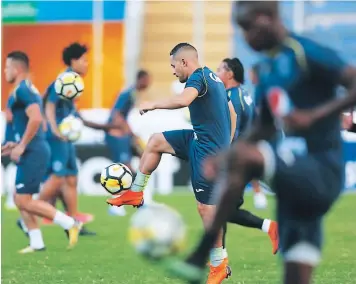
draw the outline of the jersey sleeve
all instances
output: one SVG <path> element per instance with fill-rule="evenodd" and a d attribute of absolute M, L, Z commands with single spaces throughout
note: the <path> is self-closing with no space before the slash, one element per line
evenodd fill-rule
<path fill-rule="evenodd" d="M 32 91 L 31 91 L 29 87 L 28 87 L 24 84 L 23 84 L 19 86 L 16 91 L 16 100 L 22 103 L 26 107 L 27 107 L 32 104 L 37 103 L 35 104 L 39 104 L 39 101 L 37 95 Z"/>
<path fill-rule="evenodd" d="M 201 72 L 196 72 L 191 75 L 188 79 L 186 83 L 185 88 L 191 87 L 196 89 L 197 90 L 199 95 L 203 95 L 206 90 L 205 84 L 205 80 L 203 77 L 202 72 L 205 72 L 203 71 Z"/>
<path fill-rule="evenodd" d="M 131 107 L 130 93 L 123 93 L 122 94 L 121 93 L 115 103 L 114 108 L 114 110 L 119 112 L 123 114 L 127 113 Z"/>
<path fill-rule="evenodd" d="M 326 81 L 338 84 L 343 70 L 347 65 L 345 61 L 333 50 L 327 47 L 317 44 L 313 42 L 307 42 L 304 46 L 309 71 L 310 71 L 313 76 L 317 76 Z"/>
<path fill-rule="evenodd" d="M 46 102 L 50 102 L 51 103 L 56 104 L 60 99 L 56 92 L 55 93 L 54 83 L 52 83 L 47 90 L 47 93 Z"/>

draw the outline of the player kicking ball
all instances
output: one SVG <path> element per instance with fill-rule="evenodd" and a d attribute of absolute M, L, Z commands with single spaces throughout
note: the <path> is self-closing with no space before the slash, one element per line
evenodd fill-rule
<path fill-rule="evenodd" d="M 235 20 L 243 30 L 246 41 L 257 52 L 269 51 L 269 58 L 262 60 L 263 67 L 259 71 L 260 82 L 257 86 L 257 102 L 261 107 L 260 117 L 249 136 L 244 140 L 238 141 L 230 151 L 210 160 L 205 167 L 206 176 L 215 177 L 218 168 L 225 164 L 227 179 L 223 185 L 222 195 L 213 221 L 204 235 L 196 250 L 190 255 L 185 263 L 176 263 L 172 270 L 190 283 L 198 283 L 210 249 L 214 244 L 224 223 L 240 197 L 247 182 L 253 178 L 264 178 L 273 182 L 277 200 L 277 218 L 279 226 L 281 252 L 284 260 L 284 284 L 309 284 L 312 280 L 312 272 L 319 262 L 321 257 L 323 220 L 326 213 L 330 210 L 340 194 L 343 184 L 344 167 L 342 154 L 342 141 L 340 135 L 340 112 L 356 104 L 356 69 L 346 64 L 335 52 L 308 39 L 289 33 L 283 25 L 279 15 L 278 2 L 262 1 L 257 2 L 237 1 Z M 274 147 L 267 141 L 279 126 L 285 130 L 285 139 Z M 339 83 L 348 89 L 348 96 L 337 99 L 335 90 Z"/>
<path fill-rule="evenodd" d="M 236 116 L 232 104 L 228 102 L 224 86 L 220 79 L 209 68 L 200 66 L 197 51 L 193 46 L 187 43 L 180 43 L 173 48 L 170 55 L 173 74 L 178 77 L 181 83 L 186 83 L 183 94 L 155 102 L 148 102 L 141 105 L 140 110 L 141 114 L 157 109 L 177 109 L 189 106 L 193 130 L 185 130 L 169 131 L 152 135 L 145 149 L 141 159 L 138 172 L 131 189 L 115 198 L 107 200 L 109 204 L 117 206 L 128 205 L 139 206 L 143 204 L 143 192 L 151 174 L 158 166 L 163 153 L 171 154 L 185 160 L 190 160 L 192 184 L 197 202 L 198 211 L 206 228 L 210 222 L 216 208 L 213 200 L 213 183 L 205 179 L 202 172 L 203 161 L 209 156 L 229 147 L 235 130 Z M 210 271 L 207 283 L 219 283 L 230 275 L 231 271 L 228 265 L 227 253 L 223 248 L 223 240 L 221 230 L 210 252 Z"/>
<path fill-rule="evenodd" d="M 30 245 L 19 252 L 21 253 L 30 253 L 44 250 L 45 247 L 41 232 L 37 223 L 36 216 L 44 217 L 53 220 L 54 223 L 60 225 L 63 229 L 68 231 L 69 241 L 69 248 L 72 248 L 77 242 L 82 223 L 76 221 L 71 217 L 57 210 L 51 205 L 44 201 L 32 199 L 32 195 L 38 193 L 40 188 L 40 184 L 46 171 L 50 156 L 50 152 L 43 129 L 42 104 L 42 100 L 37 90 L 28 79 L 29 75 L 29 61 L 28 56 L 23 52 L 19 51 L 15 51 L 7 54 L 5 69 L 5 77 L 7 82 L 15 86 L 14 90 L 11 94 L 8 101 L 8 109 L 12 114 L 12 121 L 10 122 L 12 126 L 16 142 L 8 142 L 1 148 L 2 152 L 2 156 L 9 155 L 11 159 L 17 164 L 15 202 L 21 214 L 25 224 L 28 229 L 28 233 L 30 240 Z"/>

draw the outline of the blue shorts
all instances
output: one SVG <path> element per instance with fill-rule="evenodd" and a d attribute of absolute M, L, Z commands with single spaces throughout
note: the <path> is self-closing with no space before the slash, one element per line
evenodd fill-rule
<path fill-rule="evenodd" d="M 290 151 L 285 152 L 278 150 L 266 141 L 263 141 L 258 144 L 258 149 L 264 157 L 266 166 L 264 172 L 265 176 L 271 183 L 271 187 L 276 194 L 277 200 L 277 217 L 279 229 L 281 250 L 286 260 L 293 261 L 298 261 L 297 257 L 308 257 L 311 264 L 317 264 L 320 258 L 320 253 L 322 246 L 322 225 L 323 217 L 337 199 L 341 191 L 343 182 L 343 170 L 340 152 L 334 151 L 297 155 Z"/>
<path fill-rule="evenodd" d="M 36 145 L 39 147 L 32 147 L 24 152 L 20 159 L 19 163 L 17 165 L 17 169 L 15 185 L 17 194 L 35 194 L 39 192 L 41 182 L 47 170 L 50 159 L 50 151 L 47 142 L 45 142 L 40 145 Z"/>
<path fill-rule="evenodd" d="M 73 176 L 77 176 L 78 170 L 76 160 L 76 152 L 74 144 L 72 142 L 68 142 L 62 141 L 58 139 L 53 138 L 48 140 L 51 152 L 51 162 L 48 171 L 49 175 L 53 174 L 59 177 Z"/>
<path fill-rule="evenodd" d="M 130 164 L 132 157 L 132 150 L 131 146 L 132 140 L 132 136 L 126 136 L 118 137 L 107 134 L 105 138 L 106 143 L 111 155 L 113 162 L 119 162 L 125 164 Z"/>
<path fill-rule="evenodd" d="M 195 138 L 194 130 L 175 130 L 171 131 L 163 132 L 164 137 L 174 150 L 177 157 L 190 162 L 191 178 L 193 188 L 195 196 L 197 201 L 203 204 L 212 205 L 216 204 L 215 199 L 213 195 L 214 184 L 206 179 L 202 173 L 203 165 L 204 160 L 211 154 L 206 151 L 199 146 L 198 142 Z"/>

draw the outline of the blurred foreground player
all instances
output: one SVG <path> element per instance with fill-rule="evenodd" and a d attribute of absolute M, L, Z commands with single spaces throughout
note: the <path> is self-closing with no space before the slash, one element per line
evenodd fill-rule
<path fill-rule="evenodd" d="M 12 119 L 11 124 L 13 128 L 14 136 L 16 142 L 7 142 L 2 148 L 2 155 L 10 155 L 10 157 L 17 165 L 15 202 L 20 211 L 25 224 L 28 229 L 28 233 L 30 240 L 30 245 L 19 252 L 21 253 L 29 253 L 44 250 L 45 246 L 43 241 L 41 232 L 37 223 L 36 216 L 44 217 L 52 220 L 68 232 L 69 240 L 69 247 L 73 247 L 77 242 L 82 223 L 76 221 L 72 218 L 57 210 L 53 206 L 46 202 L 32 199 L 32 195 L 39 192 L 40 184 L 45 173 L 49 162 L 50 151 L 43 132 L 42 100 L 37 90 L 28 79 L 29 77 L 29 60 L 27 55 L 20 51 L 14 51 L 7 55 L 5 70 L 5 75 L 6 81 L 14 85 L 15 87 L 9 98 L 8 105 L 8 110 L 10 110 Z"/>
<path fill-rule="evenodd" d="M 112 161 L 122 163 L 128 166 L 132 171 L 131 162 L 134 153 L 135 154 L 141 157 L 143 150 L 143 146 L 140 138 L 134 135 L 127 121 L 129 113 L 135 105 L 137 97 L 137 93 L 147 90 L 149 87 L 151 82 L 151 78 L 148 72 L 144 70 L 139 70 L 136 76 L 136 82 L 134 86 L 129 88 L 120 94 L 119 95 L 112 109 L 107 124 L 100 124 L 88 121 L 83 119 L 83 121 L 86 126 L 91 128 L 105 131 L 105 142 L 110 152 Z M 126 213 L 124 207 L 109 207 L 109 213 L 115 215 L 124 216 Z"/>
<path fill-rule="evenodd" d="M 176 263 L 172 270 L 192 283 L 199 282 L 206 259 L 219 233 L 220 229 L 234 208 L 236 202 L 241 196 L 246 183 L 252 178 L 264 178 L 273 182 L 277 200 L 277 216 L 279 225 L 280 245 L 284 261 L 284 283 L 293 284 L 306 284 L 311 283 L 313 268 L 320 262 L 322 243 L 322 224 L 324 215 L 329 211 L 341 192 L 343 184 L 344 167 L 343 163 L 340 132 L 340 112 L 356 104 L 356 69 L 344 63 L 335 52 L 308 39 L 291 34 L 285 29 L 279 16 L 278 2 L 261 1 L 257 2 L 237 1 L 235 19 L 244 32 L 245 39 L 252 48 L 269 56 L 260 63 L 264 65 L 259 71 L 259 82 L 257 88 L 257 103 L 261 105 L 260 117 L 251 134 L 243 141 L 238 141 L 227 154 L 212 159 L 206 164 L 205 171 L 207 176 L 214 177 L 218 169 L 224 164 L 227 178 L 223 185 L 223 193 L 214 220 L 197 248 L 185 263 Z M 284 129 L 286 137 L 274 148 L 267 141 L 279 126 Z M 340 84 L 347 87 L 349 96 L 337 99 L 335 89 Z"/>
<path fill-rule="evenodd" d="M 237 115 L 236 130 L 234 134 L 233 143 L 245 135 L 250 130 L 255 114 L 255 105 L 250 95 L 242 86 L 244 82 L 244 68 L 241 62 L 238 58 L 225 58 L 220 64 L 217 70 L 217 74 L 224 84 L 226 89 L 227 94 L 231 101 Z M 259 229 L 268 234 L 272 243 L 272 253 L 276 254 L 278 250 L 278 228 L 277 223 L 268 219 L 262 219 L 254 215 L 250 212 L 240 208 L 244 202 L 243 196 L 238 202 L 236 206 L 236 210 L 231 214 L 228 220 L 230 223 L 234 223 L 243 226 Z M 254 181 L 257 185 L 259 187 L 258 181 Z M 267 198 L 263 195 L 265 199 Z"/>
<path fill-rule="evenodd" d="M 209 156 L 229 147 L 235 130 L 236 116 L 232 105 L 228 100 L 223 83 L 209 68 L 200 66 L 197 51 L 193 46 L 187 43 L 180 43 L 173 48 L 170 54 L 170 58 L 173 75 L 180 79 L 180 83 L 186 83 L 185 88 L 182 94 L 159 101 L 143 103 L 140 107 L 141 114 L 157 109 L 177 109 L 189 106 L 190 114 L 193 130 L 181 130 L 169 131 L 152 135 L 141 159 L 138 173 L 133 183 L 132 188 L 115 198 L 107 200 L 109 204 L 117 206 L 128 205 L 139 206 L 143 205 L 143 193 L 151 174 L 159 164 L 163 153 L 170 154 L 190 162 L 192 183 L 199 213 L 205 227 L 209 224 L 216 208 L 213 198 L 213 183 L 204 178 L 202 170 L 203 160 Z M 219 283 L 232 273 L 228 265 L 227 254 L 223 247 L 223 239 L 221 231 L 210 251 L 210 271 L 207 283 Z"/>

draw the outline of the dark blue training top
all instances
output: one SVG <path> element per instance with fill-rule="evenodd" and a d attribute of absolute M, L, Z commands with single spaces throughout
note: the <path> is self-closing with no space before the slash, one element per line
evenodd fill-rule
<path fill-rule="evenodd" d="M 255 105 L 251 97 L 247 91 L 240 86 L 232 88 L 226 90 L 227 94 L 231 101 L 234 107 L 234 109 L 237 115 L 236 130 L 234 134 L 234 141 L 240 136 L 244 134 L 250 127 L 252 125 L 253 119 L 255 115 Z"/>
<path fill-rule="evenodd" d="M 207 152 L 216 152 L 217 149 L 229 148 L 230 142 L 231 122 L 226 91 L 224 85 L 214 72 L 205 66 L 204 68 L 199 68 L 193 72 L 186 82 L 185 88 L 192 87 L 198 91 L 199 95 L 189 106 L 190 115 L 193 128 L 198 140 L 198 145 Z"/>
<path fill-rule="evenodd" d="M 108 123 L 112 122 L 115 111 L 116 111 L 120 112 L 124 119 L 126 120 L 130 110 L 133 108 L 135 101 L 135 88 L 133 87 L 126 90 L 119 95 L 111 111 L 109 118 Z"/>
<path fill-rule="evenodd" d="M 26 113 L 27 107 L 33 104 L 38 104 L 41 110 L 42 108 L 42 99 L 40 96 L 38 91 L 32 84 L 29 80 L 23 80 L 15 89 L 10 96 L 8 100 L 8 108 L 12 113 L 13 118 L 11 124 L 13 128 L 14 138 L 16 142 L 19 142 L 22 138 L 27 126 L 28 121 L 28 117 Z M 27 146 L 27 149 L 38 147 L 42 147 L 45 140 L 45 135 L 42 126 L 41 126 L 33 138 Z"/>
<path fill-rule="evenodd" d="M 296 108 L 301 109 L 310 109 L 322 104 L 333 99 L 336 95 L 335 89 L 342 70 L 345 68 L 346 64 L 333 50 L 320 45 L 309 39 L 294 35 L 290 35 L 284 42 L 280 48 L 278 53 L 265 59 L 260 63 L 258 72 L 259 82 L 256 88 L 256 102 L 261 108 L 262 121 L 270 121 L 274 119 L 274 122 L 278 124 L 276 117 L 272 115 L 273 111 L 282 113 Z M 286 138 L 291 137 L 301 137 L 305 139 L 309 153 L 333 150 L 340 153 L 341 160 L 341 143 L 339 115 L 334 115 L 323 120 L 317 123 L 307 130 L 286 133 Z M 276 97 L 281 98 L 287 98 L 276 102 Z M 279 106 L 272 110 L 274 104 Z M 279 93 L 284 95 L 279 97 Z"/>

